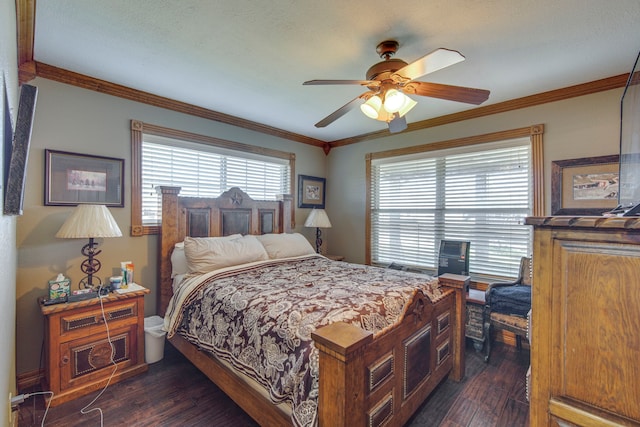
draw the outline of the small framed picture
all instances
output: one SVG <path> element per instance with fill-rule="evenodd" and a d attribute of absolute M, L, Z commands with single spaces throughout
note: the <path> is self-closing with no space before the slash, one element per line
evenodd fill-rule
<path fill-rule="evenodd" d="M 618 201 L 619 179 L 619 155 L 614 155 L 605 156 L 552 161 L 552 215 L 599 215 L 616 207 Z"/>
<path fill-rule="evenodd" d="M 48 206 L 74 206 L 80 204 L 103 204 L 113 207 L 124 207 L 123 191 L 124 187 L 124 159 L 81 154 L 45 149 L 45 191 L 44 204 Z"/>
<path fill-rule="evenodd" d="M 315 208 L 324 209 L 325 205 L 325 189 L 326 179 L 324 178 L 302 175 L 298 175 L 298 208 Z"/>

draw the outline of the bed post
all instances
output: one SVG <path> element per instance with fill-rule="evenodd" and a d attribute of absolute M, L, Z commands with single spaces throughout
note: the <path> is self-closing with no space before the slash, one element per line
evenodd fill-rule
<path fill-rule="evenodd" d="M 470 277 L 449 273 L 438 276 L 440 286 L 452 288 L 455 292 L 454 304 L 453 353 L 454 356 L 453 367 L 450 378 L 455 381 L 460 381 L 464 378 L 465 372 L 465 330 L 466 308 L 466 294 L 470 281 Z"/>
<path fill-rule="evenodd" d="M 277 197 L 277 200 L 281 201 L 280 213 L 279 220 L 279 225 L 282 233 L 291 233 L 294 228 L 295 228 L 294 219 L 292 215 L 293 209 L 293 197 L 289 194 L 282 194 Z"/>
<path fill-rule="evenodd" d="M 180 187 L 161 186 L 156 189 L 162 197 L 162 226 L 160 231 L 159 272 L 159 294 L 157 300 L 157 314 L 163 317 L 172 295 L 171 276 L 171 266 L 170 259 L 173 248 L 177 241 L 179 212 L 178 209 L 178 195 L 181 189 Z"/>
<path fill-rule="evenodd" d="M 355 326 L 342 322 L 337 322 L 323 327 L 312 333 L 314 344 L 319 351 L 319 370 L 320 374 L 318 404 L 318 419 L 320 427 L 349 427 L 365 425 L 366 371 L 364 352 L 366 345 L 373 341 L 373 334 Z"/>

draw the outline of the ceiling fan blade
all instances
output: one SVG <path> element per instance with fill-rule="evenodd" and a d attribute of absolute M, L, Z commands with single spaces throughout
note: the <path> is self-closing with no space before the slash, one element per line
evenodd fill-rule
<path fill-rule="evenodd" d="M 453 50 L 442 48 L 440 48 L 431 52 L 398 70 L 392 76 L 400 79 L 398 80 L 405 81 L 412 80 L 455 64 L 464 60 L 465 58 L 460 52 Z"/>
<path fill-rule="evenodd" d="M 490 92 L 489 90 L 471 88 L 467 87 L 456 86 L 427 82 L 422 82 L 412 81 L 404 86 L 402 89 L 405 93 L 431 97 L 448 100 L 478 105 L 482 103 L 488 99 Z"/>
<path fill-rule="evenodd" d="M 372 92 L 367 92 L 363 94 L 352 100 L 317 123 L 316 122 L 315 127 L 320 128 L 325 127 L 341 117 L 350 111 L 354 108 L 364 103 L 368 97 Z"/>
<path fill-rule="evenodd" d="M 398 133 L 406 129 L 407 127 L 407 123 L 405 117 L 405 116 L 400 117 L 397 112 L 396 114 L 395 112 L 395 118 L 388 122 L 388 125 L 390 133 Z"/>
<path fill-rule="evenodd" d="M 311 80 L 309 81 L 305 81 L 302 85 L 351 85 L 372 86 L 377 86 L 381 85 L 379 81 L 371 80 Z"/>

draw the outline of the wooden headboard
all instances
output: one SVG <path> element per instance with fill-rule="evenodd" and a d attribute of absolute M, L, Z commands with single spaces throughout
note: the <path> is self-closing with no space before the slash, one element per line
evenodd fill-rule
<path fill-rule="evenodd" d="M 162 197 L 162 218 L 159 245 L 159 294 L 157 300 L 157 314 L 163 317 L 172 294 L 171 262 L 170 258 L 175 244 L 184 240 L 185 236 L 198 237 L 214 237 L 235 234 L 261 234 L 291 232 L 291 217 L 292 197 L 284 194 L 278 201 L 260 201 L 254 200 L 239 188 L 233 187 L 216 198 L 179 197 L 180 187 L 161 186 L 157 190 Z"/>

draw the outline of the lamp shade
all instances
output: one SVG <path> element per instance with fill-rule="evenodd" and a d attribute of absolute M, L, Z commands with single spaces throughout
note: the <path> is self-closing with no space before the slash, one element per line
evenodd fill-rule
<path fill-rule="evenodd" d="M 305 227 L 328 228 L 331 228 L 331 224 L 329 219 L 324 209 L 313 209 L 307 218 L 304 224 Z"/>
<path fill-rule="evenodd" d="M 89 238 L 118 237 L 122 236 L 122 233 L 113 217 L 108 209 L 105 205 L 96 205 L 82 204 L 77 206 L 70 216 L 67 219 L 57 233 L 55 237 L 62 238 Z"/>
<path fill-rule="evenodd" d="M 379 114 L 382 103 L 381 97 L 374 95 L 368 99 L 365 103 L 360 106 L 362 112 L 367 116 L 373 119 L 377 119 Z"/>
<path fill-rule="evenodd" d="M 414 107 L 417 103 L 416 101 L 407 96 L 405 96 L 404 104 L 402 106 L 398 111 L 399 116 L 402 117 Z"/>
<path fill-rule="evenodd" d="M 394 113 L 400 110 L 404 104 L 406 96 L 397 90 L 395 89 L 390 89 L 385 93 L 384 109 L 390 113 Z"/>

